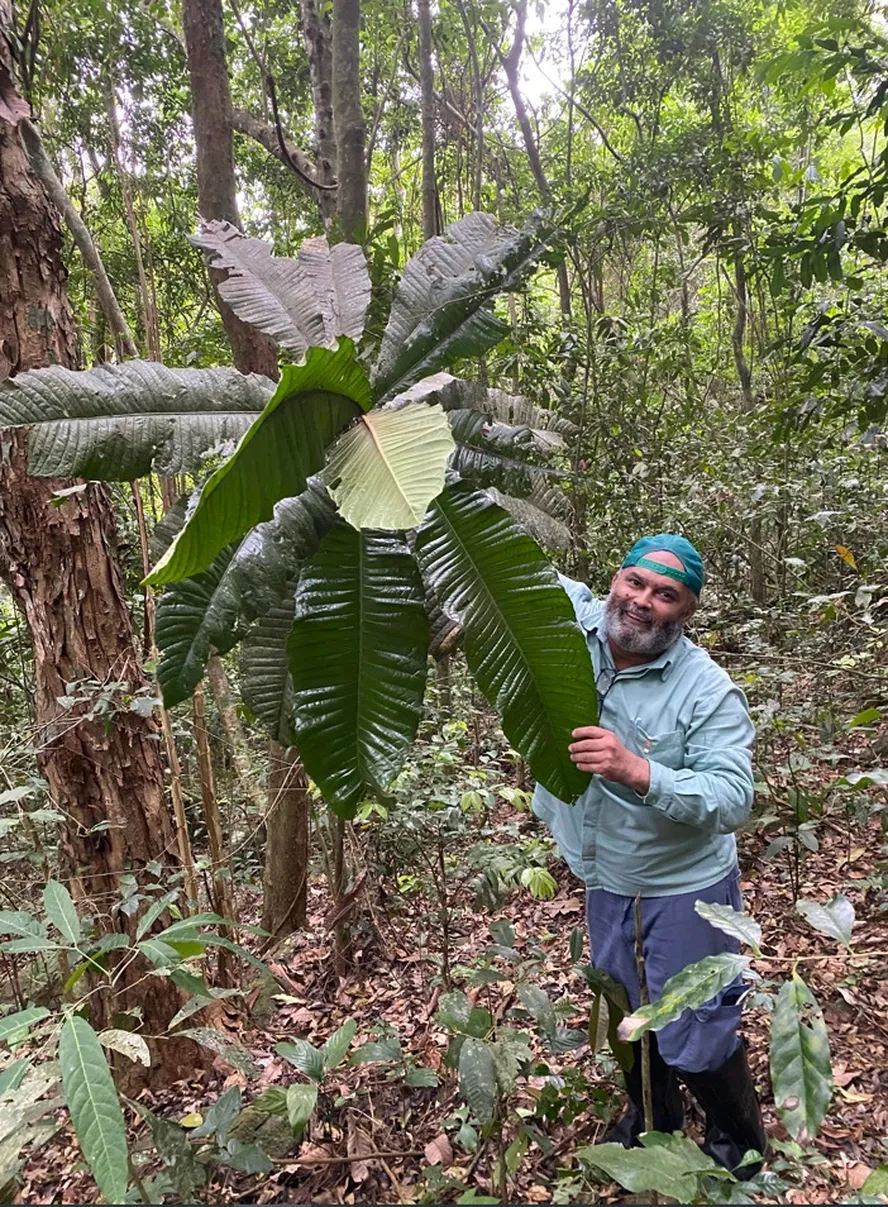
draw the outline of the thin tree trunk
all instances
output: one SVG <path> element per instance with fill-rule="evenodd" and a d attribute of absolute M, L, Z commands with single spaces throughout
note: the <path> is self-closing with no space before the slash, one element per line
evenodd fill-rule
<path fill-rule="evenodd" d="M 472 198 L 472 203 L 475 210 L 481 210 L 481 194 L 483 179 L 484 147 L 484 87 L 477 50 L 475 35 L 471 25 L 464 0 L 456 0 L 457 6 L 465 31 L 472 69 L 472 78 L 475 107 L 475 134 L 476 138 Z"/>
<path fill-rule="evenodd" d="M 309 801 L 306 778 L 295 747 L 285 748 L 276 742 L 270 742 L 269 748 L 268 808 L 265 821 L 267 835 L 262 926 L 277 940 L 305 925 L 306 916 L 308 863 L 309 859 Z"/>
<path fill-rule="evenodd" d="M 240 227 L 236 196 L 232 127 L 232 104 L 226 64 L 224 32 L 221 0 L 183 0 L 182 17 L 190 81 L 197 166 L 199 212 L 205 220 L 224 220 Z M 250 325 L 243 323 L 217 294 L 217 300 L 236 366 L 243 372 L 258 372 L 273 378 L 277 378 L 277 356 L 273 342 Z M 225 275 L 211 268 L 210 276 L 215 288 Z"/>
<path fill-rule="evenodd" d="M 361 243 L 366 236 L 367 206 L 367 184 L 364 148 L 365 126 L 361 100 L 360 57 L 360 0 L 333 0 L 332 55 L 332 73 L 334 130 L 337 150 L 338 220 L 344 240 Z"/>
<path fill-rule="evenodd" d="M 313 101 L 316 166 L 315 178 L 322 184 L 330 184 L 335 180 L 337 168 L 337 152 L 333 112 L 332 55 L 332 28 L 329 12 L 321 13 L 317 0 L 301 0 L 302 29 L 309 63 Z M 320 197 L 320 209 L 325 225 L 329 226 L 335 215 L 337 207 L 337 195 L 331 192 L 321 192 Z"/>
<path fill-rule="evenodd" d="M 233 925 L 226 935 L 233 940 L 236 917 L 232 888 L 230 862 L 224 845 L 211 758 L 209 735 L 206 722 L 205 700 L 203 687 L 200 683 L 195 690 L 192 702 L 203 814 L 206 827 L 211 863 L 211 877 L 215 911 Z M 219 977 L 224 983 L 229 979 L 230 965 L 227 952 L 222 949 L 219 954 Z"/>
<path fill-rule="evenodd" d="M 111 139 L 111 151 L 121 187 L 126 215 L 134 250 L 146 343 L 150 359 L 160 362 L 161 356 L 158 316 L 149 291 L 142 253 L 141 238 L 136 218 L 130 179 L 121 161 L 120 152 L 120 135 L 114 81 L 109 79 L 106 101 Z"/>
<path fill-rule="evenodd" d="M 514 5 L 517 21 L 516 29 L 511 50 L 502 59 L 509 89 L 531 170 L 544 203 L 549 204 L 552 199 L 551 187 L 544 172 L 537 142 L 532 130 L 520 87 L 519 67 L 525 36 L 526 12 L 526 0 Z M 562 316 L 566 319 L 571 318 L 571 296 L 566 263 L 562 261 L 558 268 L 559 299 Z"/>
<path fill-rule="evenodd" d="M 218 713 L 222 732 L 234 772 L 238 790 L 251 805 L 256 817 L 261 817 L 265 809 L 265 797 L 257 781 L 253 770 L 245 736 L 232 700 L 230 686 L 223 662 L 218 654 L 212 654 L 207 663 L 207 676 Z"/>
<path fill-rule="evenodd" d="M 139 356 L 138 348 L 117 300 L 98 250 L 86 225 L 64 189 L 46 152 L 38 131 L 28 119 L 20 123 L 19 128 L 33 169 L 49 198 L 64 219 L 87 268 L 93 274 L 97 296 L 108 325 L 115 339 L 118 358 Z"/>
<path fill-rule="evenodd" d="M 422 196 L 423 237 L 426 241 L 439 233 L 438 218 L 438 199 L 435 175 L 435 111 L 430 0 L 417 0 L 419 43 L 419 62 L 421 93 L 422 157 Z"/>
<path fill-rule="evenodd" d="M 103 928 L 134 933 L 139 915 L 128 918 L 117 909 L 120 876 L 156 862 L 174 872 L 174 842 L 164 795 L 163 772 L 156 722 L 131 711 L 116 684 L 124 683 L 126 696 L 149 687 L 141 671 L 120 570 L 110 552 L 115 542 L 115 520 L 108 489 L 93 484 L 54 509 L 53 492 L 70 484 L 67 480 L 33 478 L 27 473 L 26 430 L 16 429 L 4 434 L 5 455 L 0 462 L 0 573 L 29 624 L 33 643 L 37 718 L 40 734 L 36 756 L 53 804 L 65 817 L 60 836 L 61 857 L 73 897 L 88 904 Z M 77 362 L 73 318 L 65 289 L 58 218 L 32 170 L 14 124 L 16 116 L 27 116 L 27 108 L 7 85 L 0 123 L 0 377 L 53 363 L 72 366 Z M 147 1036 L 162 1035 L 179 1004 L 178 991 L 167 978 L 152 976 L 135 960 L 111 1000 L 105 993 L 93 996 L 92 1022 L 107 1026 L 114 1011 L 139 1007 Z M 195 1047 L 188 1041 L 151 1041 L 155 1052 L 150 1074 L 155 1084 L 180 1075 Z M 89 702 L 63 710 L 58 703 L 70 683 L 81 683 L 77 695 L 106 694 L 115 708 L 112 725 L 90 718 Z M 0 74 L 15 78 L 8 43 L 0 37 Z M 10 27 L 9 0 L 0 0 L 0 27 Z"/>

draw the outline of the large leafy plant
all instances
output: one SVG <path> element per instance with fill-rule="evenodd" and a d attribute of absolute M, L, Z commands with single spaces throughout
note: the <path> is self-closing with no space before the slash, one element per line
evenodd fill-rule
<path fill-rule="evenodd" d="M 562 543 L 561 492 L 535 459 L 556 453 L 571 426 L 517 398 L 443 371 L 494 346 L 508 331 L 492 307 L 496 293 L 515 289 L 538 262 L 553 232 L 537 217 L 519 233 L 474 212 L 425 244 L 404 269 L 378 350 L 363 335 L 372 288 L 361 248 L 308 239 L 295 260 L 274 257 L 267 246 L 222 223 L 206 224 L 195 241 L 228 275 L 221 292 L 240 317 L 271 335 L 296 362 L 284 366 L 278 383 L 228 370 L 177 370 L 137 361 L 78 373 L 52 367 L 0 384 L 0 425 L 29 424 L 31 472 L 118 479 L 198 469 L 204 455 L 237 438 L 237 446 L 190 501 L 168 513 L 155 536 L 157 560 L 147 582 L 166 587 L 158 608 L 159 681 L 167 706 L 190 695 L 212 648 L 224 653 L 244 638 L 243 691 L 276 738 L 297 744 L 305 765 L 335 812 L 348 816 L 397 776 L 420 719 L 428 661 L 430 600 L 462 626 L 468 667 L 538 780 L 564 800 L 575 801 L 588 782 L 567 756 L 571 728 L 596 716 L 595 686 L 587 650 L 555 573 L 528 530 L 552 544 Z"/>

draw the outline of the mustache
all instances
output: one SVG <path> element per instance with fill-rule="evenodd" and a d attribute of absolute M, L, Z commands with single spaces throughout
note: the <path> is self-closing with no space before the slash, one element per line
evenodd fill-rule
<path fill-rule="evenodd" d="M 620 604 L 619 610 L 622 615 L 627 615 L 649 624 L 652 623 L 652 617 L 650 611 L 636 606 L 629 603 Z"/>

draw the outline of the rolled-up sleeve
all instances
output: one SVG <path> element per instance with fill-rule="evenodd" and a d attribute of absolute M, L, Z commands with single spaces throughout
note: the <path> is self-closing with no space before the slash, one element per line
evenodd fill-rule
<path fill-rule="evenodd" d="M 699 697 L 686 735 L 684 767 L 676 770 L 650 759 L 651 778 L 649 789 L 643 802 L 661 811 L 673 820 L 716 834 L 733 833 L 748 819 L 754 794 L 752 755 L 755 732 L 743 693 L 725 679 L 725 689 Z"/>

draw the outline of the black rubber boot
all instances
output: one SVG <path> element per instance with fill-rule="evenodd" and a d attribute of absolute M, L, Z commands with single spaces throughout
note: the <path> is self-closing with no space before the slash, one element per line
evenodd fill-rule
<path fill-rule="evenodd" d="M 651 1083 L 654 1130 L 669 1133 L 683 1128 L 683 1110 L 680 1087 L 675 1070 L 667 1066 L 659 1052 L 655 1035 L 651 1033 L 650 1053 Z M 624 1073 L 630 1104 L 621 1117 L 607 1128 L 599 1143 L 615 1142 L 629 1148 L 638 1146 L 638 1137 L 645 1130 L 644 1121 L 641 1066 L 642 1062 L 641 1042 L 637 1041 L 631 1044 L 635 1057 L 632 1069 Z"/>
<path fill-rule="evenodd" d="M 739 1180 L 746 1181 L 761 1170 L 761 1162 L 739 1166 L 746 1151 L 753 1149 L 765 1156 L 767 1140 L 758 1099 L 749 1069 L 745 1045 L 741 1042 L 737 1050 L 717 1071 L 689 1072 L 678 1070 L 678 1074 L 705 1112 L 707 1122 L 706 1133 L 702 1148 L 715 1161 L 733 1172 Z"/>

